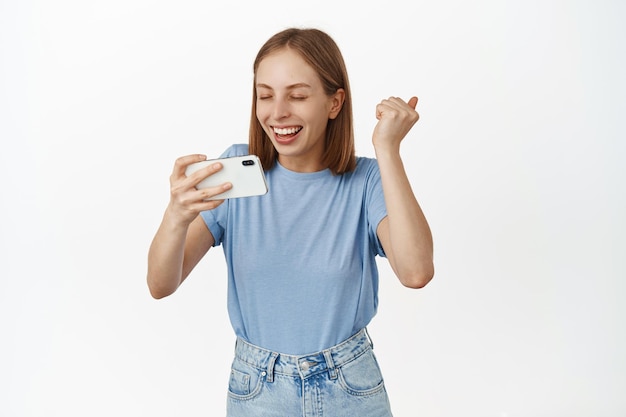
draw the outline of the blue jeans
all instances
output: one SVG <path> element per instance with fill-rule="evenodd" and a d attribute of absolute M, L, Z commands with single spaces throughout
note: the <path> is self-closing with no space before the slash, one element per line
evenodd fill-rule
<path fill-rule="evenodd" d="M 372 349 L 372 345 L 365 328 L 347 340 L 326 350 L 313 354 L 301 356 L 286 355 L 261 348 L 237 338 L 229 385 L 227 407 L 227 417 L 392 417 L 390 406 L 380 370 Z"/>

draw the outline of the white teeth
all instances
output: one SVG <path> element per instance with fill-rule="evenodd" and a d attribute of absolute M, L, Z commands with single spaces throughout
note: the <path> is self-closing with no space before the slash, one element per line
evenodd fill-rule
<path fill-rule="evenodd" d="M 303 128 L 301 127 L 294 127 L 290 128 L 274 128 L 274 132 L 277 134 L 282 135 L 287 135 L 294 134 L 298 132 Z"/>

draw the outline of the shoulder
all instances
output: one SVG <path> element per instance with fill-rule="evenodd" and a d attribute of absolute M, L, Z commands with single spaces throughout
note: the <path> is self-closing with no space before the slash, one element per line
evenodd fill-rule
<path fill-rule="evenodd" d="M 248 155 L 249 151 L 248 144 L 243 144 L 239 143 L 241 144 L 234 144 L 230 146 L 224 151 L 220 157 L 224 158 L 225 157 L 243 156 Z"/>
<path fill-rule="evenodd" d="M 368 157 L 357 157 L 356 166 L 354 170 L 350 172 L 341 175 L 341 182 L 352 187 L 369 189 L 376 186 L 381 180 L 379 167 L 376 159 Z"/>
<path fill-rule="evenodd" d="M 379 175 L 379 169 L 377 160 L 375 158 L 367 157 L 357 157 L 357 164 L 354 173 L 356 176 L 360 176 L 369 177 L 373 175 L 375 176 Z"/>
<path fill-rule="evenodd" d="M 374 157 L 357 156 L 357 169 L 360 167 L 365 167 L 378 166 L 377 160 Z"/>

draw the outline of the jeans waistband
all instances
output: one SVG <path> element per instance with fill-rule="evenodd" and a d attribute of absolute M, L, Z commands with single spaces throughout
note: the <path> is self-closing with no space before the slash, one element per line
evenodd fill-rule
<path fill-rule="evenodd" d="M 336 368 L 341 366 L 353 360 L 372 348 L 372 343 L 366 329 L 364 328 L 348 339 L 328 349 L 315 353 L 297 356 L 274 352 L 249 343 L 240 338 L 237 339 L 235 349 L 235 357 L 257 368 L 267 372 L 266 380 L 272 383 L 274 374 L 294 376 L 299 376 L 303 379 L 322 372 L 329 372 L 332 380 L 337 377 Z"/>

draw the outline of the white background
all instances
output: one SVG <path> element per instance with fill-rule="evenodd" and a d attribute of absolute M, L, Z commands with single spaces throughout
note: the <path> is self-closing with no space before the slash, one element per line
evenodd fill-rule
<path fill-rule="evenodd" d="M 253 58 L 266 38 L 288 26 L 314 26 L 330 32 L 344 53 L 353 88 L 358 154 L 370 156 L 375 104 L 385 97 L 419 95 L 421 119 L 403 143 L 402 151 L 414 189 L 432 226 L 436 247 L 436 278 L 423 291 L 404 289 L 381 259 L 380 309 L 370 328 L 396 416 L 453 417 L 626 416 L 626 260 L 625 78 L 626 5 L 617 1 L 410 1 L 356 2 L 234 1 L 62 0 L 52 1 L 0 0 L 0 218 L 0 416 L 220 416 L 225 410 L 225 392 L 234 339 L 225 310 L 225 270 L 221 249 L 211 251 L 176 294 L 159 302 L 150 298 L 145 282 L 147 250 L 168 199 L 168 176 L 176 156 L 199 152 L 217 157 L 231 142 L 247 142 Z"/>

